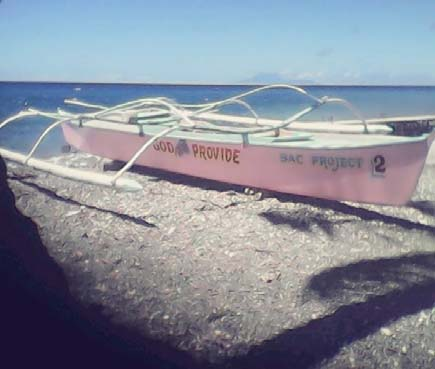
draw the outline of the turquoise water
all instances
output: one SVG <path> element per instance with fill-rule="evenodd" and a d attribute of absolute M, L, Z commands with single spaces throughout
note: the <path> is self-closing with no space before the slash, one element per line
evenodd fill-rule
<path fill-rule="evenodd" d="M 51 112 L 59 107 L 66 110 L 78 111 L 62 102 L 67 98 L 75 98 L 89 102 L 109 105 L 116 104 L 143 97 L 168 97 L 182 103 L 201 103 L 224 99 L 252 89 L 252 86 L 200 86 L 164 85 L 93 84 L 54 83 L 18 83 L 0 82 L 0 121 L 28 106 Z M 396 87 L 376 86 L 372 87 L 362 86 L 306 86 L 305 90 L 316 96 L 340 97 L 348 100 L 360 110 L 366 118 L 405 115 L 435 114 L 435 87 L 414 87 L 410 86 Z M 309 99 L 295 92 L 284 90 L 264 91 L 258 95 L 249 97 L 245 100 L 251 104 L 260 116 L 275 118 L 285 118 L 293 113 L 302 109 L 311 103 Z M 26 151 L 44 128 L 50 121 L 43 118 L 27 118 L 4 128 L 0 132 L 0 145 L 19 151 Z M 304 118 L 324 120 L 352 118 L 351 114 L 341 106 L 324 106 Z M 50 135 L 44 143 L 38 153 L 39 157 L 57 154 L 64 143 L 61 131 L 57 130 Z M 229 106 L 224 108 L 223 112 L 248 115 L 243 107 Z"/>

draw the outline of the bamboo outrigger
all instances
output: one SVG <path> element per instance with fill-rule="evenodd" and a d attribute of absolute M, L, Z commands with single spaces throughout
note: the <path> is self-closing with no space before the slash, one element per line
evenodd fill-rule
<path fill-rule="evenodd" d="M 29 109 L 9 118 L 0 124 L 0 128 L 19 119 L 32 116 L 42 116 L 55 120 L 43 132 L 27 155 L 0 148 L 0 155 L 11 160 L 70 179 L 132 191 L 140 190 L 142 186 L 134 180 L 122 176 L 133 164 L 137 164 L 200 177 L 258 188 L 331 199 L 397 205 L 406 203 L 414 192 L 430 146 L 435 137 L 433 129 L 435 116 L 366 119 L 345 99 L 324 97 L 318 98 L 298 87 L 287 85 L 275 85 L 261 87 L 221 101 L 197 105 L 178 104 L 164 98 L 145 98 L 110 107 L 73 100 L 64 101 L 94 111 L 77 114 L 64 111 L 50 112 Z M 98 156 L 126 162 L 124 166 L 114 175 L 69 168 L 34 158 L 33 155 L 47 134 L 61 125 L 66 141 L 78 149 Z M 308 107 L 284 120 L 262 119 L 243 98 L 266 89 L 291 89 L 314 101 Z M 321 106 L 330 103 L 340 103 L 351 111 L 357 119 L 332 122 L 301 122 L 300 119 Z M 247 110 L 251 117 L 229 115 L 218 113 L 219 108 L 229 104 L 239 104 Z"/>

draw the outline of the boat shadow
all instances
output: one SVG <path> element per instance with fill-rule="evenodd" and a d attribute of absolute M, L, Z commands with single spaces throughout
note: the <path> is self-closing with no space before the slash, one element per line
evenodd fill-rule
<path fill-rule="evenodd" d="M 134 165 L 128 170 L 131 172 L 143 176 L 152 177 L 147 180 L 155 182 L 166 181 L 175 184 L 185 185 L 206 190 L 213 190 L 223 192 L 234 191 L 239 192 L 243 192 L 243 188 L 246 187 L 202 178 L 162 170 L 143 166 L 138 166 Z M 126 163 L 117 161 L 112 161 L 112 162 L 105 164 L 103 170 L 108 171 L 117 171 Z"/>
<path fill-rule="evenodd" d="M 10 180 L 15 180 L 44 194 L 53 200 L 65 202 L 65 203 L 78 206 L 83 206 L 88 209 L 109 214 L 118 218 L 122 220 L 128 221 L 141 226 L 150 227 L 155 227 L 157 226 L 147 221 L 142 218 L 134 217 L 127 214 L 117 212 L 113 210 L 107 209 L 101 207 L 83 203 L 68 197 L 61 196 L 54 191 L 48 188 L 41 186 L 34 182 L 27 180 L 27 176 L 22 177 L 10 175 L 8 178 Z"/>
<path fill-rule="evenodd" d="M 431 236 L 435 236 L 435 226 L 424 224 L 411 220 L 382 213 L 381 212 L 332 200 L 313 198 L 303 196 L 275 193 L 274 197 L 284 204 L 288 202 L 309 205 L 322 211 L 307 212 L 303 214 L 303 220 L 297 212 L 271 210 L 260 213 L 261 216 L 274 224 L 286 224 L 291 227 L 303 231 L 310 231 L 316 225 L 323 229 L 328 235 L 332 235 L 334 225 L 349 222 L 352 220 L 331 220 L 321 212 L 324 210 L 332 210 L 336 213 L 352 216 L 364 221 L 379 221 L 384 224 L 398 226 L 406 230 L 418 230 L 428 232 Z M 421 207 L 417 210 L 424 211 L 420 209 L 429 209 L 426 211 L 431 211 L 431 207 L 425 203 L 421 204 L 415 202 L 410 206 L 416 209 L 416 205 Z"/>
<path fill-rule="evenodd" d="M 420 201 L 410 201 L 408 205 L 412 208 L 418 210 L 422 213 L 430 216 L 435 217 L 435 202 L 433 201 L 426 201 L 422 200 Z"/>
<path fill-rule="evenodd" d="M 284 211 L 272 210 L 260 213 L 259 215 L 274 225 L 286 225 L 296 230 L 303 232 L 316 232 L 316 227 L 319 228 L 331 238 L 334 234 L 334 226 L 352 222 L 352 220 L 337 220 L 331 221 L 328 215 L 326 215 L 320 211 L 314 213 L 300 209 L 292 212 Z"/>
<path fill-rule="evenodd" d="M 295 229 L 306 232 L 312 231 L 316 226 L 322 229 L 327 235 L 332 236 L 334 226 L 338 224 L 344 224 L 352 220 L 335 220 L 331 221 L 328 216 L 322 213 L 323 210 L 332 210 L 337 213 L 356 217 L 364 221 L 380 221 L 385 224 L 398 226 L 406 230 L 417 230 L 426 231 L 435 237 L 435 226 L 427 225 L 410 220 L 381 213 L 381 212 L 360 207 L 359 206 L 337 201 L 269 191 L 264 191 L 265 197 L 275 198 L 279 201 L 285 203 L 294 203 L 308 205 L 321 210 L 316 212 L 307 212 L 303 214 L 296 212 L 288 212 L 272 210 L 258 214 L 273 224 L 282 225 L 287 225 Z M 245 186 L 224 183 L 212 180 L 204 179 L 157 169 L 140 166 L 134 166 L 129 170 L 134 173 L 150 177 L 150 181 L 167 181 L 172 183 L 185 185 L 206 190 L 213 190 L 223 192 L 234 192 L 243 193 Z M 435 203 L 430 201 L 411 201 L 408 206 L 425 214 L 435 216 Z M 122 167 L 124 163 L 115 161 L 105 165 L 105 170 L 118 170 Z"/>
<path fill-rule="evenodd" d="M 313 299 L 328 305 L 334 310 L 334 314 L 313 320 L 302 326 L 286 331 L 272 339 L 251 349 L 246 355 L 229 360 L 224 366 L 230 368 L 248 367 L 253 368 L 308 368 L 333 357 L 343 348 L 355 341 L 375 333 L 382 327 L 392 323 L 403 317 L 415 314 L 425 309 L 432 308 L 435 304 L 435 253 L 421 253 L 418 254 L 371 260 L 365 260 L 355 263 L 327 269 L 312 277 L 306 285 L 303 297 L 303 303 Z"/>

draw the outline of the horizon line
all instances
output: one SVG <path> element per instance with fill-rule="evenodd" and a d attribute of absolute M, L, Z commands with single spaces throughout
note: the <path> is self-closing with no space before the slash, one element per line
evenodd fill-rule
<path fill-rule="evenodd" d="M 175 86 L 214 86 L 229 87 L 234 86 L 247 87 L 251 86 L 256 87 L 271 85 L 289 85 L 311 87 L 435 87 L 435 84 L 357 84 L 335 83 L 290 83 L 292 82 L 285 83 L 281 82 L 277 83 L 224 83 L 214 82 L 210 83 L 204 82 L 158 82 L 124 81 L 78 81 L 46 80 L 0 80 L 0 83 L 19 83 L 52 84 L 70 84 L 105 85 L 152 85 Z"/>

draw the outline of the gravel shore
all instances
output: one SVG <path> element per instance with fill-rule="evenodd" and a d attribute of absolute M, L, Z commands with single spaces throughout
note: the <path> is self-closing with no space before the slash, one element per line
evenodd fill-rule
<path fill-rule="evenodd" d="M 17 208 L 37 224 L 41 239 L 49 254 L 65 275 L 70 293 L 85 307 L 95 310 L 114 325 L 125 327 L 132 338 L 131 347 L 141 347 L 141 338 L 162 343 L 175 351 L 162 351 L 158 354 L 183 366 L 251 368 L 430 368 L 435 366 L 435 162 L 431 154 L 413 199 L 407 206 L 395 207 L 355 204 L 279 194 L 246 194 L 243 188 L 154 170 L 137 168 L 127 175 L 136 179 L 145 187 L 141 193 L 122 193 L 109 189 L 74 182 L 8 163 L 8 183 L 15 195 Z M 52 160 L 73 166 L 102 169 L 105 163 L 87 154 L 67 154 Z"/>

